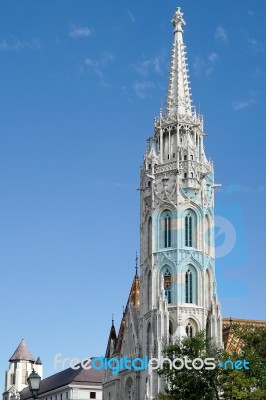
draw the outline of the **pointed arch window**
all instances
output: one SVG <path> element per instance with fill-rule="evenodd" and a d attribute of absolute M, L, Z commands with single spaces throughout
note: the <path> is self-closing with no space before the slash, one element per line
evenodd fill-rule
<path fill-rule="evenodd" d="M 164 217 L 164 247 L 171 247 L 171 218 L 170 213 L 166 213 Z"/>
<path fill-rule="evenodd" d="M 173 324 L 171 320 L 169 320 L 169 343 L 173 343 Z"/>
<path fill-rule="evenodd" d="M 148 256 L 150 256 L 152 252 L 152 218 L 150 217 L 148 221 L 148 247 L 147 245 L 148 249 L 147 249 L 148 251 Z"/>
<path fill-rule="evenodd" d="M 186 213 L 188 214 L 185 217 L 185 246 L 188 247 L 192 247 L 193 241 L 192 243 L 192 238 L 193 220 L 192 216 L 190 213 Z"/>
<path fill-rule="evenodd" d="M 147 288 L 147 307 L 148 311 L 151 309 L 152 305 L 152 278 L 151 271 L 149 271 L 148 276 L 147 283 L 148 287 Z"/>
<path fill-rule="evenodd" d="M 151 335 L 152 337 L 151 330 L 151 324 L 149 321 L 147 331 L 147 340 L 146 344 L 147 348 L 146 351 L 147 349 L 147 355 L 150 355 L 151 353 L 151 347 L 152 339 Z"/>
<path fill-rule="evenodd" d="M 211 270 L 207 269 L 205 275 L 205 304 L 206 308 L 210 308 L 210 301 L 212 297 L 211 288 L 211 280 L 210 271 Z"/>
<path fill-rule="evenodd" d="M 191 324 L 189 322 L 186 327 L 186 331 L 187 337 L 193 337 L 193 328 Z"/>
<path fill-rule="evenodd" d="M 210 255 L 211 253 L 211 229 L 210 218 L 206 213 L 205 218 L 205 232 L 206 230 L 205 236 L 205 240 L 206 244 L 205 249 L 206 247 L 206 253 Z"/>
<path fill-rule="evenodd" d="M 164 277 L 163 275 L 164 281 L 164 288 L 165 298 L 169 304 L 170 303 L 172 302 L 172 295 L 171 291 L 172 281 L 171 273 L 168 268 L 167 268 L 165 272 L 164 273 Z"/>
<path fill-rule="evenodd" d="M 133 400 L 134 398 L 134 386 L 133 382 L 131 378 L 128 378 L 126 382 L 125 389 L 125 397 L 123 397 L 127 400 Z"/>
<path fill-rule="evenodd" d="M 188 271 L 186 273 L 186 280 L 185 284 L 186 296 L 186 303 L 192 303 L 193 301 L 193 275 L 191 270 L 189 268 Z"/>
<path fill-rule="evenodd" d="M 185 274 L 185 283 L 184 294 L 185 302 L 188 303 L 198 304 L 198 273 L 196 269 L 193 265 L 188 265 L 188 267 Z"/>

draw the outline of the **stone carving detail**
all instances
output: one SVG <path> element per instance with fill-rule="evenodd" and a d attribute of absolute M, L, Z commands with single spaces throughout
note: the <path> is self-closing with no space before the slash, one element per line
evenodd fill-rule
<path fill-rule="evenodd" d="M 171 250 L 160 253 L 157 256 L 159 266 L 160 265 L 165 262 L 167 262 L 167 260 L 173 262 L 175 265 L 176 263 L 176 250 Z"/>
<path fill-rule="evenodd" d="M 184 314 L 195 315 L 203 314 L 204 313 L 204 309 L 203 308 L 189 307 L 179 307 L 180 312 Z"/>
<path fill-rule="evenodd" d="M 168 171 L 173 170 L 174 170 L 178 167 L 176 167 L 176 162 L 171 162 L 171 163 L 160 165 L 155 167 L 155 173 L 159 173 Z"/>
<path fill-rule="evenodd" d="M 177 199 L 176 193 L 177 189 L 176 180 L 176 175 L 172 174 L 164 174 L 162 178 L 162 180 L 158 175 L 157 180 L 154 184 L 155 202 L 156 206 L 163 202 L 167 201 L 168 202 L 174 206 L 176 205 L 176 197 Z"/>

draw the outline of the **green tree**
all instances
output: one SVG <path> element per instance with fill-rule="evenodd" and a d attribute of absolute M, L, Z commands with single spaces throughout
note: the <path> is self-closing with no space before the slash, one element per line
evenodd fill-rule
<path fill-rule="evenodd" d="M 193 368 L 189 369 L 185 368 L 178 370 L 171 368 L 169 362 L 164 362 L 162 368 L 158 370 L 158 374 L 164 378 L 166 383 L 165 393 L 169 396 L 165 399 L 188 400 L 219 400 L 219 395 L 218 390 L 216 385 L 217 381 L 218 370 L 217 368 L 210 370 L 204 368 L 197 370 Z M 193 337 L 184 339 L 181 344 L 175 344 L 167 347 L 164 352 L 164 357 L 173 360 L 176 358 L 191 360 L 198 358 L 204 359 L 209 357 L 217 359 L 222 356 L 223 352 L 211 347 L 211 341 L 205 337 L 204 332 L 199 332 Z"/>
<path fill-rule="evenodd" d="M 236 370 L 232 371 L 227 370 L 219 375 L 219 383 L 223 390 L 226 398 L 230 398 L 230 395 L 238 399 L 249 400 L 257 399 L 256 400 L 266 399 L 266 328 L 263 326 L 258 326 L 251 324 L 232 324 L 231 329 L 231 334 L 238 343 L 237 349 L 229 355 L 230 359 L 235 360 L 245 360 L 249 363 L 248 367 L 249 369 Z"/>
<path fill-rule="evenodd" d="M 159 375 L 164 378 L 166 385 L 165 390 L 165 394 L 160 394 L 157 400 L 216 400 L 220 399 L 227 400 L 266 400 L 266 331 L 265 327 L 258 327 L 251 325 L 237 325 L 233 324 L 230 329 L 230 333 L 238 345 L 236 350 L 229 353 L 211 346 L 211 340 L 206 338 L 204 332 L 197 333 L 195 337 L 184 339 L 181 344 L 169 345 L 164 352 L 164 357 L 174 360 L 176 358 L 184 359 L 186 356 L 190 361 L 199 357 L 203 359 L 210 357 L 214 359 L 220 365 L 211 370 L 206 370 L 204 367 L 199 370 L 183 368 L 179 370 L 170 367 L 169 363 L 165 362 L 160 370 L 158 370 Z M 243 366 L 245 361 L 250 364 L 245 364 L 247 368 L 235 369 L 237 359 L 241 361 Z M 226 360 L 230 360 L 233 362 L 224 364 Z"/>

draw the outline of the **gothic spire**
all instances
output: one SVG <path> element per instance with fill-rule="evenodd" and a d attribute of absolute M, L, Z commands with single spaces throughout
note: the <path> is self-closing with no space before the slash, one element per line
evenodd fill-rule
<path fill-rule="evenodd" d="M 185 46 L 183 42 L 183 27 L 185 23 L 182 12 L 178 6 L 172 21 L 174 28 L 174 41 L 172 51 L 170 69 L 170 73 L 168 90 L 167 101 L 167 116 L 175 117 L 179 114 L 191 114 L 191 100 L 188 76 L 188 71 L 187 67 Z"/>

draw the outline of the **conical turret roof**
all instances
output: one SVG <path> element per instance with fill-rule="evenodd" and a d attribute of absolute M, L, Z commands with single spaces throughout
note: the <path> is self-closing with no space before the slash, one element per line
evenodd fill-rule
<path fill-rule="evenodd" d="M 35 362 L 35 360 L 28 348 L 24 339 L 22 339 L 19 345 L 9 360 L 10 362 L 13 361 L 19 361 L 21 360 Z"/>

